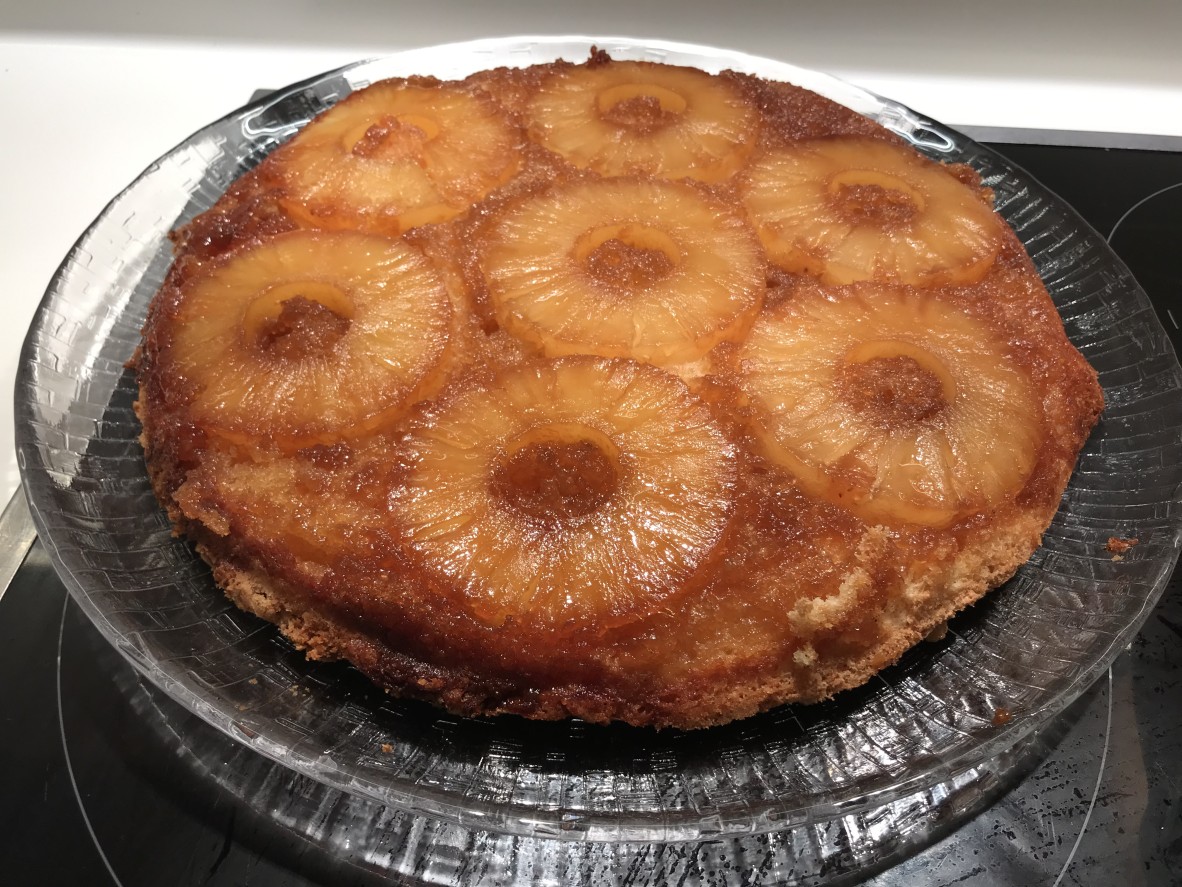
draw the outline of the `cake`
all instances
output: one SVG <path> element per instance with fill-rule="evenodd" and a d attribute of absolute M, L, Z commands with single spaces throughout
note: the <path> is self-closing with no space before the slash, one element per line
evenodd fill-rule
<path fill-rule="evenodd" d="M 611 59 L 593 50 L 588 60 L 484 71 L 458 82 L 416 77 L 378 82 L 343 99 L 234 183 L 214 206 L 174 233 L 176 259 L 150 307 L 135 360 L 146 465 L 158 498 L 234 604 L 271 622 L 312 660 L 345 659 L 391 694 L 427 700 L 455 713 L 693 728 L 725 723 L 788 702 L 814 702 L 863 683 L 1015 572 L 1038 547 L 1103 403 L 1096 375 L 1073 346 L 1028 256 L 971 167 L 930 161 L 883 127 L 810 91 L 752 76 Z"/>

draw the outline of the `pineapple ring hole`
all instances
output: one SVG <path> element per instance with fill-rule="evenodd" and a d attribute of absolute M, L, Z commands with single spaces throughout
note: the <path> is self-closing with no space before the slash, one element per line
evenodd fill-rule
<path fill-rule="evenodd" d="M 241 326 L 246 343 L 261 351 L 282 359 L 299 359 L 310 355 L 327 353 L 346 334 L 355 312 L 354 304 L 347 294 L 335 285 L 320 281 L 292 281 L 269 288 L 255 298 L 246 306 Z"/>
<path fill-rule="evenodd" d="M 354 153 L 364 156 L 372 155 L 399 135 L 421 143 L 430 142 L 439 136 L 441 129 L 437 121 L 429 117 L 415 114 L 387 115 L 378 119 L 368 118 L 345 132 L 341 139 L 341 145 L 346 153 Z"/>
<path fill-rule="evenodd" d="M 828 193 L 841 213 L 855 222 L 875 221 L 890 224 L 901 224 L 911 220 L 925 209 L 926 203 L 923 194 L 899 177 L 878 170 L 852 169 L 839 172 L 832 176 L 828 183 Z"/>
<path fill-rule="evenodd" d="M 594 228 L 581 235 L 576 242 L 573 253 L 575 261 L 586 270 L 593 280 L 614 288 L 630 291 L 648 287 L 664 279 L 681 263 L 682 253 L 675 240 L 662 230 L 635 223 L 623 223 Z"/>
<path fill-rule="evenodd" d="M 954 402 L 957 392 L 956 382 L 942 362 L 930 352 L 913 344 L 896 340 L 875 340 L 860 343 L 848 351 L 836 378 L 842 399 L 876 425 L 891 428 L 911 425 L 933 418 Z"/>
<path fill-rule="evenodd" d="M 616 494 L 621 482 L 620 450 L 604 432 L 580 423 L 552 423 L 528 429 L 505 445 L 490 471 L 489 486 L 493 496 L 509 508 L 546 525 L 554 525 L 586 516 L 598 510 Z"/>
<path fill-rule="evenodd" d="M 663 114 L 672 115 L 684 114 L 690 104 L 680 94 L 653 83 L 622 83 L 604 90 L 596 97 L 596 103 L 599 113 L 607 117 L 619 116 L 619 105 L 630 105 L 636 108 L 647 105 Z"/>

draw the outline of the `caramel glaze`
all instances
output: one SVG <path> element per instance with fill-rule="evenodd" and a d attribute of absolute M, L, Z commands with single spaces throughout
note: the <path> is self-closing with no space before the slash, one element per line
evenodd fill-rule
<path fill-rule="evenodd" d="M 280 312 L 276 317 L 265 320 L 256 338 L 257 347 L 279 361 L 297 359 L 311 353 L 327 353 L 345 333 L 350 321 L 317 302 L 297 295 L 283 303 Z"/>
<path fill-rule="evenodd" d="M 931 372 L 922 368 L 914 358 L 899 357 L 881 357 L 842 367 L 838 372 L 837 382 L 843 399 L 852 407 L 868 417 L 873 424 L 885 429 L 927 421 L 948 406 L 940 380 Z"/>
<path fill-rule="evenodd" d="M 626 292 L 649 286 L 667 276 L 673 266 L 671 260 L 659 250 L 633 246 L 613 237 L 606 241 L 590 253 L 586 260 L 587 271 L 592 279 L 607 287 Z"/>
<path fill-rule="evenodd" d="M 603 120 L 622 126 L 625 126 L 639 133 L 649 133 L 657 131 L 675 121 L 678 117 L 675 113 L 663 110 L 658 99 L 651 96 L 639 96 L 619 102 L 607 111 L 600 114 Z"/>
<path fill-rule="evenodd" d="M 843 215 L 855 224 L 864 221 L 874 222 L 886 228 L 898 226 L 910 221 L 915 217 L 917 210 L 912 201 L 895 192 L 877 185 L 867 184 L 843 186 L 833 198 L 834 204 Z"/>
<path fill-rule="evenodd" d="M 683 376 L 737 447 L 738 480 L 730 529 L 677 606 L 607 630 L 596 624 L 568 626 L 557 636 L 523 620 L 490 627 L 414 560 L 395 506 L 409 469 L 403 441 L 423 406 L 412 407 L 374 435 L 285 452 L 264 439 L 248 445 L 209 436 L 186 412 L 195 382 L 170 372 L 170 329 L 188 283 L 248 244 L 299 227 L 282 209 L 270 172 L 287 154 L 282 147 L 232 186 L 217 204 L 174 235 L 178 257 L 150 310 L 136 357 L 144 447 L 153 485 L 179 531 L 190 535 L 224 589 L 241 606 L 275 622 L 313 658 L 347 658 L 387 690 L 432 701 L 464 715 L 510 712 L 537 718 L 578 717 L 656 726 L 700 727 L 744 716 L 787 700 L 817 700 L 864 681 L 946 619 L 1007 578 L 1037 546 L 1102 402 L 1094 372 L 1067 341 L 1058 314 L 1017 238 L 1006 227 L 1002 249 L 985 279 L 970 286 L 944 286 L 931 294 L 975 317 L 994 333 L 1040 395 L 1042 443 L 1033 473 L 1016 498 L 943 527 L 868 525 L 838 505 L 806 496 L 791 476 L 764 459 L 752 429 L 753 415 L 738 386 L 734 345 L 720 344 L 703 365 L 684 369 Z M 588 176 L 533 143 L 525 146 L 522 173 L 454 220 L 413 230 L 405 237 L 436 262 L 467 322 L 456 334 L 460 353 L 445 366 L 439 396 L 537 356 L 497 327 L 480 271 L 480 244 L 507 205 L 558 183 Z M 808 138 L 856 135 L 899 141 L 874 123 L 805 90 L 730 72 L 720 75 L 760 110 L 760 148 Z M 532 452 L 503 467 L 531 509 L 591 507 L 611 488 L 574 493 L 587 452 Z M 517 121 L 541 78 L 571 63 L 483 72 L 470 79 Z M 766 305 L 778 304 L 814 282 L 769 266 Z M 629 274 L 650 261 L 611 247 L 603 262 Z M 735 200 L 733 182 L 701 187 L 722 199 Z M 977 189 L 980 180 L 965 166 L 952 172 Z M 620 111 L 651 116 L 654 109 L 638 106 Z M 596 51 L 588 65 L 611 63 Z"/>
<path fill-rule="evenodd" d="M 616 491 L 619 481 L 619 472 L 609 457 L 591 441 L 583 440 L 569 443 L 536 443 L 525 447 L 496 463 L 489 481 L 490 492 L 508 506 L 544 524 L 557 523 L 589 514 L 601 507 Z"/>

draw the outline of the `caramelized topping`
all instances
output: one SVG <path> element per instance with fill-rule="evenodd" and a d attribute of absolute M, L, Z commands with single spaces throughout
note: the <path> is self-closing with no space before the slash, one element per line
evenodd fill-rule
<path fill-rule="evenodd" d="M 947 408 L 957 395 L 957 384 L 943 363 L 932 352 L 905 341 L 885 339 L 862 342 L 849 350 L 835 377 L 839 397 L 871 424 L 884 429 L 902 428 L 931 419 Z"/>
<path fill-rule="evenodd" d="M 844 186 L 833 198 L 838 210 L 853 223 L 876 223 L 886 227 L 906 224 L 916 216 L 919 210 L 907 194 L 872 184 L 861 184 Z"/>
<path fill-rule="evenodd" d="M 601 114 L 602 118 L 608 123 L 627 128 L 639 134 L 646 134 L 654 132 L 671 124 L 680 116 L 676 113 L 666 110 L 659 99 L 653 96 L 637 96 L 620 102 Z"/>
<path fill-rule="evenodd" d="M 299 455 L 315 466 L 328 470 L 342 469 L 352 463 L 354 456 L 354 451 L 349 445 L 341 442 L 330 445 L 317 444 L 299 451 Z"/>
<path fill-rule="evenodd" d="M 616 460 L 597 441 L 587 438 L 564 440 L 562 434 L 551 439 L 544 436 L 511 449 L 494 467 L 490 481 L 490 488 L 494 496 L 516 511 L 549 525 L 585 516 L 599 509 L 618 490 L 620 478 Z"/>
<path fill-rule="evenodd" d="M 687 108 L 687 101 L 675 91 L 651 84 L 626 83 L 604 90 L 597 98 L 597 104 L 601 117 L 605 122 L 630 129 L 639 134 L 654 132 L 678 120 Z"/>
<path fill-rule="evenodd" d="M 679 264 L 681 257 L 680 249 L 671 237 L 658 229 L 638 224 L 616 224 L 590 230 L 580 238 L 575 247 L 575 256 L 583 265 L 593 280 L 610 288 L 616 288 L 627 292 L 647 288 L 665 279 Z"/>
<path fill-rule="evenodd" d="M 912 221 L 924 208 L 925 202 L 921 193 L 897 176 L 876 170 L 848 169 L 835 174 L 829 181 L 828 190 L 834 208 L 852 224 L 875 224 L 885 227 L 901 225 Z"/>
<path fill-rule="evenodd" d="M 666 277 L 673 269 L 674 265 L 663 251 L 630 245 L 621 239 L 613 238 L 598 246 L 587 258 L 587 268 L 593 278 L 609 286 L 629 290 L 633 290 L 648 287 Z"/>
<path fill-rule="evenodd" d="M 349 329 L 350 319 L 337 314 L 330 308 L 317 301 L 298 295 L 282 302 L 279 314 L 273 317 L 264 318 L 260 321 L 255 341 L 259 348 L 273 357 L 282 360 L 294 361 L 310 356 L 329 352 Z"/>
<path fill-rule="evenodd" d="M 933 373 L 908 356 L 876 357 L 866 361 L 843 366 L 838 374 L 837 381 L 842 399 L 876 426 L 887 428 L 906 426 L 930 419 L 948 406 L 941 380 Z"/>
<path fill-rule="evenodd" d="M 438 136 L 440 130 L 437 123 L 420 115 L 403 115 L 399 116 L 386 116 L 373 123 L 366 122 L 345 136 L 343 142 L 347 150 L 359 157 L 379 157 L 387 161 L 410 160 L 421 156 L 423 144 Z"/>

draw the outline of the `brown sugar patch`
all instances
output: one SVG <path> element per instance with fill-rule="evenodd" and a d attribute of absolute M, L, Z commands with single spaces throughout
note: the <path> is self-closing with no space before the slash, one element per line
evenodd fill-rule
<path fill-rule="evenodd" d="M 759 139 L 769 146 L 783 145 L 799 140 L 842 135 L 863 135 L 899 143 L 899 138 L 867 118 L 833 101 L 794 85 L 764 80 L 748 75 L 729 71 L 719 75 L 722 79 L 732 84 L 754 104 L 759 108 L 761 119 Z"/>
<path fill-rule="evenodd" d="M 933 417 L 948 406 L 941 380 L 910 356 L 875 357 L 869 360 L 844 365 L 838 372 L 837 381 L 842 399 L 872 423 L 881 428 L 893 428 L 907 426 Z"/>
<path fill-rule="evenodd" d="M 273 358 L 291 361 L 298 360 L 313 354 L 321 354 L 330 350 L 346 333 L 350 325 L 350 319 L 339 315 L 320 302 L 300 296 L 296 296 L 283 301 L 278 315 L 262 320 L 254 341 L 258 348 Z"/>
<path fill-rule="evenodd" d="M 991 723 L 994 727 L 999 727 L 1009 723 L 1013 718 L 1013 714 L 1006 708 L 1000 707 L 995 710 Z"/>
<path fill-rule="evenodd" d="M 500 461 L 494 468 L 490 482 L 491 493 L 512 508 L 544 523 L 559 522 L 585 516 L 600 508 L 615 492 L 619 485 L 618 471 L 611 457 L 591 440 L 547 441 L 528 444 Z"/>
<path fill-rule="evenodd" d="M 298 455 L 315 466 L 327 471 L 344 469 L 354 461 L 354 452 L 348 444 L 341 442 L 329 445 L 323 444 L 318 444 L 299 450 Z"/>
<path fill-rule="evenodd" d="M 593 279 L 609 287 L 629 291 L 645 288 L 665 278 L 674 268 L 673 262 L 663 250 L 630 244 L 619 238 L 610 238 L 587 254 L 586 269 Z"/>
<path fill-rule="evenodd" d="M 432 138 L 425 121 L 410 121 L 390 116 L 386 116 L 368 127 L 350 149 L 355 156 L 367 158 L 380 158 L 391 162 L 404 161 L 413 161 L 422 155 L 423 145 Z"/>
<path fill-rule="evenodd" d="M 651 95 L 638 95 L 616 103 L 599 115 L 605 122 L 628 129 L 639 134 L 648 134 L 664 128 L 680 118 L 678 113 L 665 109 L 658 97 Z"/>
<path fill-rule="evenodd" d="M 237 182 L 214 208 L 196 217 L 183 228 L 169 233 L 176 246 L 177 257 L 188 261 L 178 261 L 173 272 L 184 271 L 187 263 L 200 268 L 203 260 L 219 256 L 249 239 L 271 237 L 294 229 L 297 225 L 283 210 L 260 176 L 261 168 L 257 168 Z M 174 278 L 179 283 L 183 274 Z"/>
<path fill-rule="evenodd" d="M 875 224 L 885 227 L 896 227 L 911 222 L 920 210 L 911 196 L 900 191 L 874 184 L 851 184 L 840 187 L 830 198 L 836 209 L 852 224 Z"/>

